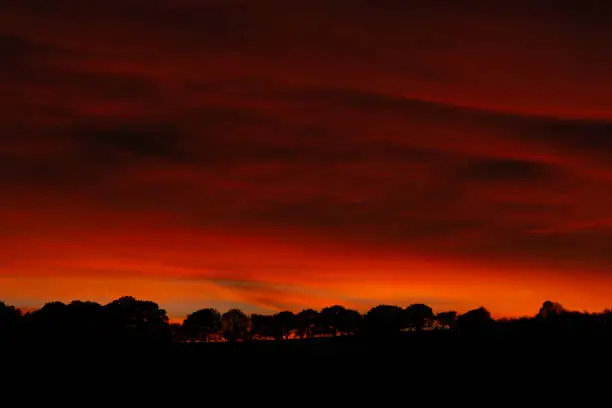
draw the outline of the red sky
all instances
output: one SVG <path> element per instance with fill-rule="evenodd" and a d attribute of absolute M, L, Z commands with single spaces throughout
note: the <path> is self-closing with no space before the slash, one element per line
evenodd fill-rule
<path fill-rule="evenodd" d="M 100 3 L 71 0 L 5 0 L 0 7 L 0 298 L 22 307 L 36 307 L 50 300 L 90 299 L 105 302 L 126 294 L 157 301 L 175 318 L 202 307 L 239 307 L 250 313 L 340 303 L 363 310 L 380 303 L 428 303 L 437 310 L 487 307 L 497 316 L 533 314 L 544 300 L 552 299 L 574 309 L 600 310 L 612 306 L 612 55 L 612 6 L 604 3 L 522 1 L 497 3 L 483 1 L 327 0 L 294 1 L 186 0 L 108 0 Z"/>

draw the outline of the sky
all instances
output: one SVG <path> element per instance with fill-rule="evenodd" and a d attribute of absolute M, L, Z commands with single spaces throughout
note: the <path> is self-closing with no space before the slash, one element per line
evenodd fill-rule
<path fill-rule="evenodd" d="M 47 301 L 94 300 L 104 303 L 126 294 L 156 301 L 176 320 L 204 306 L 267 313 L 340 304 L 364 311 L 377 304 L 427 303 L 437 311 L 485 306 L 496 316 L 534 315 L 543 301 L 553 299 L 572 309 L 598 311 L 612 306 L 612 90 L 612 5 L 607 2 L 548 1 L 262 0 L 105 0 L 0 0 L 0 299 L 25 308 L 39 307 Z"/>

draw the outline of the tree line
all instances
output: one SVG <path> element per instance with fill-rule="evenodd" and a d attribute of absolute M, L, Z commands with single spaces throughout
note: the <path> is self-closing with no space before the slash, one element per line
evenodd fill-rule
<path fill-rule="evenodd" d="M 249 315 L 238 309 L 232 309 L 222 313 L 213 308 L 202 309 L 189 314 L 181 324 L 170 324 L 166 311 L 154 302 L 128 297 L 120 298 L 104 305 L 93 302 L 74 301 L 68 304 L 52 301 L 34 312 L 23 313 L 15 307 L 0 301 L 0 341 L 14 341 L 149 342 L 204 342 L 215 341 L 238 342 L 258 340 L 280 340 L 343 336 L 387 337 L 428 330 L 443 330 L 461 333 L 564 334 L 612 334 L 612 310 L 608 309 L 600 313 L 593 313 L 569 311 L 558 303 L 546 301 L 535 316 L 512 319 L 493 319 L 489 311 L 482 307 L 460 314 L 454 311 L 434 313 L 431 307 L 424 304 L 413 304 L 404 308 L 393 305 L 380 305 L 372 308 L 363 314 L 339 305 L 326 307 L 321 310 L 305 309 L 298 313 L 284 311 L 271 315 L 253 314 Z"/>

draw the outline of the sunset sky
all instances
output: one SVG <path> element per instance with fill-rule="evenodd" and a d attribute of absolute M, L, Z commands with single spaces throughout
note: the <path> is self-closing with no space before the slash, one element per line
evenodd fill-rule
<path fill-rule="evenodd" d="M 542 302 L 550 298 L 572 309 L 599 311 L 612 304 L 612 2 L 549 1 L 267 0 L 0 0 L 0 299 L 24 308 L 40 307 L 46 301 L 94 300 L 105 303 L 124 294 L 157 301 L 175 319 L 202 307 L 241 308 L 247 312 L 299 311 L 338 303 L 364 311 L 377 304 L 427 303 L 437 311 L 452 309 L 462 312 L 483 305 L 496 316 L 534 315 Z"/>

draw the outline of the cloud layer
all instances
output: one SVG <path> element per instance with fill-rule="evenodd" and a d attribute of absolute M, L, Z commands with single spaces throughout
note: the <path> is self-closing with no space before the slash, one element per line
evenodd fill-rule
<path fill-rule="evenodd" d="M 612 288 L 612 191 L 612 55 L 608 51 L 612 30 L 607 23 L 612 8 L 604 4 L 524 1 L 492 6 L 485 2 L 327 1 L 108 1 L 93 5 L 74 0 L 0 1 L 0 188 L 3 197 L 0 207 L 0 297 L 30 306 L 51 297 L 106 299 L 129 291 L 162 300 L 175 316 L 204 304 L 237 304 L 249 310 L 292 308 L 341 302 L 364 308 L 374 303 L 428 301 L 436 306 L 463 309 L 484 303 L 499 314 L 531 313 L 544 298 L 553 297 L 579 309 L 610 307 L 605 290 Z"/>

